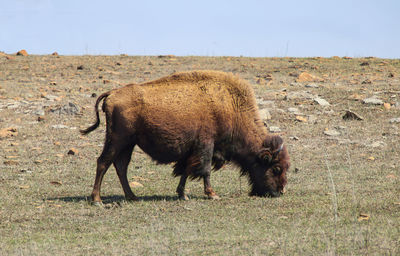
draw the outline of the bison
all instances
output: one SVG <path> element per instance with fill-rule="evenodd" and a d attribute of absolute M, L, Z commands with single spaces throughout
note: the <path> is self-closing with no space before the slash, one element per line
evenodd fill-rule
<path fill-rule="evenodd" d="M 137 200 L 129 185 L 127 177 L 127 169 L 133 149 L 137 145 L 154 160 L 161 164 L 175 163 L 173 172 L 174 176 L 181 176 L 176 191 L 180 199 L 187 200 L 185 193 L 186 178 L 202 178 L 204 182 L 204 192 L 211 200 L 219 198 L 212 188 L 210 182 L 210 174 L 212 167 L 216 170 L 220 169 L 227 161 L 231 161 L 241 168 L 241 175 L 247 175 L 251 188 L 250 195 L 278 197 L 287 182 L 286 173 L 289 167 L 289 155 L 281 137 L 270 135 L 261 121 L 251 85 L 233 74 L 215 71 L 191 71 L 177 73 L 152 81 L 139 84 L 131 84 L 101 94 L 95 102 L 96 123 L 80 132 L 85 135 L 96 129 L 100 124 L 98 105 L 104 99 L 102 109 L 106 117 L 106 136 L 103 150 L 97 161 L 97 168 L 93 191 L 91 195 L 93 202 L 101 202 L 100 189 L 103 177 L 110 165 L 114 165 L 125 195 L 128 200 Z"/>

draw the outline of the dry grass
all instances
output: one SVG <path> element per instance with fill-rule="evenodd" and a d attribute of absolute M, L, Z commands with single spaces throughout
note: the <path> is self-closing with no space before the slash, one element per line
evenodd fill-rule
<path fill-rule="evenodd" d="M 0 120 L 0 128 L 16 127 L 19 135 L 1 139 L 0 186 L 0 255 L 96 255 L 100 254 L 145 255 L 175 254 L 180 255 L 311 255 L 400 255 L 400 219 L 399 124 L 388 123 L 390 118 L 400 117 L 400 109 L 394 106 L 400 99 L 400 60 L 346 59 L 244 58 L 90 56 L 77 57 L 31 56 L 8 60 L 0 55 Z M 92 123 L 94 98 L 89 96 L 129 82 L 138 82 L 156 78 L 178 70 L 215 69 L 237 73 L 254 84 L 257 96 L 275 103 L 269 125 L 279 126 L 290 150 L 292 161 L 286 195 L 276 199 L 247 197 L 248 184 L 235 167 L 227 166 L 212 175 L 212 184 L 223 200 L 211 201 L 204 198 L 201 182 L 188 182 L 190 202 L 178 202 L 175 190 L 178 180 L 171 177 L 172 166 L 157 165 L 139 150 L 135 150 L 129 170 L 130 181 L 137 181 L 145 186 L 133 190 L 142 200 L 138 202 L 126 202 L 114 169 L 110 168 L 103 183 L 104 207 L 92 207 L 87 200 L 94 178 L 95 160 L 100 153 L 104 136 L 104 125 L 87 137 L 80 136 L 77 129 L 56 129 L 51 126 L 59 124 L 80 128 Z M 83 107 L 82 115 L 68 115 L 46 112 L 44 121 L 37 122 L 37 116 L 31 113 L 29 106 L 35 103 L 48 105 L 47 110 L 71 102 Z M 290 85 L 302 70 L 326 79 L 318 88 L 304 88 L 305 83 Z M 305 91 L 319 95 L 332 104 L 328 107 L 322 107 L 307 99 L 284 99 L 293 91 Z M 388 111 L 381 106 L 369 106 L 351 98 L 355 95 L 365 98 L 374 95 L 393 105 Z M 286 110 L 290 107 L 296 107 L 306 115 L 314 115 L 316 123 L 299 122 Z M 348 108 L 364 116 L 364 121 L 345 121 L 341 117 Z M 256 84 L 257 76 L 272 75 L 272 83 L 263 85 Z M 341 136 L 329 137 L 322 133 L 327 128 L 338 128 Z M 15 108 L 3 107 L 24 100 L 29 103 Z M 40 96 L 53 95 L 60 97 L 54 102 Z M 76 155 L 67 155 L 68 150 L 73 147 L 80 152 Z M 377 148 L 370 145 L 375 142 L 382 142 Z M 361 84 L 367 79 L 371 80 L 371 84 Z M 83 64 L 83 71 L 76 67 Z"/>

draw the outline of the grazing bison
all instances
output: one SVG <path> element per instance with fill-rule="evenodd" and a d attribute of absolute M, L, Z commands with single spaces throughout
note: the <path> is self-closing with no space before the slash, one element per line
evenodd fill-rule
<path fill-rule="evenodd" d="M 137 145 L 157 162 L 164 164 L 175 162 L 173 174 L 181 177 L 177 190 L 180 199 L 186 200 L 185 185 L 187 178 L 204 178 L 204 193 L 211 199 L 218 199 L 210 184 L 210 173 L 213 166 L 215 170 L 220 169 L 226 161 L 231 161 L 240 166 L 242 175 L 247 175 L 251 186 L 250 195 L 275 197 L 281 194 L 287 181 L 286 172 L 289 167 L 289 155 L 280 137 L 269 135 L 260 119 L 252 87 L 246 82 L 231 74 L 214 71 L 193 71 L 173 74 L 157 80 L 140 84 L 132 84 L 104 93 L 98 97 L 95 105 L 96 123 L 85 130 L 81 130 L 81 134 L 87 134 L 97 128 L 100 122 L 98 108 L 100 101 L 104 99 L 102 108 L 106 117 L 106 135 L 104 149 L 97 161 L 96 177 L 91 197 L 94 202 L 101 202 L 100 189 L 103 177 L 110 165 L 114 164 L 126 198 L 133 200 L 137 199 L 130 187 L 127 178 L 127 168 L 130 161 L 133 148 Z"/>

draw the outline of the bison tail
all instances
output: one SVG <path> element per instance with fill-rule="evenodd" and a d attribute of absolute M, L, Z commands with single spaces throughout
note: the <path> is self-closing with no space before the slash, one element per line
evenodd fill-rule
<path fill-rule="evenodd" d="M 99 115 L 98 106 L 101 100 L 104 98 L 108 97 L 110 94 L 110 92 L 107 92 L 102 94 L 97 98 L 95 106 L 96 120 L 95 124 L 85 129 L 80 130 L 81 134 L 85 135 L 91 132 L 96 129 L 99 125 L 100 123 L 100 119 Z"/>

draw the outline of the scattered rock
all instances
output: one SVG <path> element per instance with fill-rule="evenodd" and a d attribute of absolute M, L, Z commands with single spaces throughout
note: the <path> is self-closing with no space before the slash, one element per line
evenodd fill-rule
<path fill-rule="evenodd" d="M 372 81 L 369 79 L 367 79 L 365 80 L 360 84 L 372 84 Z"/>
<path fill-rule="evenodd" d="M 5 165 L 10 166 L 14 166 L 19 164 L 19 162 L 15 160 L 6 160 L 2 163 Z"/>
<path fill-rule="evenodd" d="M 383 101 L 374 97 L 370 97 L 372 98 L 367 98 L 362 100 L 362 101 L 364 104 L 377 105 L 383 105 Z"/>
<path fill-rule="evenodd" d="M 348 110 L 347 110 L 345 114 L 341 117 L 345 120 L 363 120 L 364 118 L 358 114 L 352 111 Z"/>
<path fill-rule="evenodd" d="M 323 79 L 306 72 L 302 72 L 298 77 L 296 80 L 296 82 L 320 82 L 324 81 Z"/>
<path fill-rule="evenodd" d="M 60 115 L 64 114 L 71 115 L 79 115 L 80 113 L 80 108 L 75 104 L 71 102 L 67 103 L 69 104 L 63 106 L 52 109 L 50 109 L 50 112 L 55 113 Z"/>
<path fill-rule="evenodd" d="M 84 68 L 84 66 L 83 65 L 79 65 L 78 67 L 77 65 L 77 70 L 83 70 Z"/>
<path fill-rule="evenodd" d="M 294 107 L 290 107 L 289 109 L 288 107 L 288 112 L 291 113 L 295 114 L 296 115 L 302 115 L 302 114 L 299 109 Z"/>
<path fill-rule="evenodd" d="M 305 87 L 308 88 L 319 88 L 319 85 L 315 84 L 316 83 L 312 83 L 310 84 L 306 84 Z"/>
<path fill-rule="evenodd" d="M 59 124 L 57 125 L 52 125 L 52 128 L 57 129 L 65 129 L 70 128 L 68 126 Z"/>
<path fill-rule="evenodd" d="M 285 97 L 286 100 L 303 99 L 314 99 L 315 97 L 314 95 L 309 93 L 305 91 L 295 91 L 293 92 L 288 92 L 288 93 Z"/>
<path fill-rule="evenodd" d="M 364 62 L 360 63 L 360 66 L 369 66 L 370 65 L 369 62 Z"/>
<path fill-rule="evenodd" d="M 261 109 L 259 112 L 261 119 L 262 120 L 270 120 L 272 118 L 270 113 L 268 109 L 264 108 L 265 109 Z"/>
<path fill-rule="evenodd" d="M 141 183 L 134 181 L 130 182 L 129 184 L 132 188 L 136 188 L 143 187 L 143 185 Z"/>
<path fill-rule="evenodd" d="M 47 100 L 52 101 L 58 101 L 61 99 L 57 96 L 53 95 L 42 94 L 41 97 Z"/>
<path fill-rule="evenodd" d="M 50 55 L 54 56 L 58 56 L 60 55 L 56 52 L 54 52 Z"/>
<path fill-rule="evenodd" d="M 37 121 L 39 122 L 43 122 L 45 119 L 45 117 L 43 116 L 38 116 Z"/>
<path fill-rule="evenodd" d="M 10 128 L 5 128 L 0 130 L 0 139 L 6 138 L 9 137 L 14 137 L 18 135 L 17 129 L 12 127 L 8 127 Z"/>
<path fill-rule="evenodd" d="M 260 109 L 265 108 L 270 108 L 268 109 L 275 108 L 275 103 L 274 101 L 266 100 L 265 100 L 261 98 L 256 98 L 256 102 L 258 106 Z"/>
<path fill-rule="evenodd" d="M 387 146 L 386 145 L 384 142 L 380 141 L 376 141 L 368 145 L 367 146 L 371 148 L 375 148 Z"/>
<path fill-rule="evenodd" d="M 18 56 L 28 56 L 28 55 L 27 51 L 23 49 L 23 50 L 18 51 L 16 54 Z"/>
<path fill-rule="evenodd" d="M 400 123 L 400 117 L 396 118 L 393 118 L 388 121 L 391 123 Z"/>
<path fill-rule="evenodd" d="M 97 94 L 96 93 L 92 93 L 91 96 L 93 98 L 97 97 Z"/>
<path fill-rule="evenodd" d="M 261 85 L 265 85 L 266 83 L 265 79 L 261 78 L 258 78 L 256 82 L 257 84 Z"/>
<path fill-rule="evenodd" d="M 314 102 L 315 102 L 322 106 L 328 106 L 330 105 L 329 102 L 328 103 L 325 99 L 317 97 L 315 99 L 314 97 Z"/>
<path fill-rule="evenodd" d="M 267 129 L 269 129 L 269 132 L 273 133 L 277 133 L 281 132 L 281 129 L 279 127 L 275 126 L 271 126 Z"/>
<path fill-rule="evenodd" d="M 386 110 L 390 110 L 391 108 L 391 104 L 389 103 L 384 103 L 383 105 Z"/>
<path fill-rule="evenodd" d="M 296 117 L 296 121 L 303 122 L 308 122 L 308 119 L 306 117 L 302 116 L 296 116 L 295 119 Z"/>
<path fill-rule="evenodd" d="M 290 136 L 289 139 L 299 141 L 300 139 L 296 136 Z"/>
<path fill-rule="evenodd" d="M 325 130 L 324 133 L 325 135 L 330 136 L 339 136 L 340 134 L 341 133 L 336 130 L 330 129 L 327 130 Z"/>
<path fill-rule="evenodd" d="M 77 149 L 73 148 L 69 149 L 70 150 L 66 153 L 69 155 L 77 155 L 79 151 Z"/>

